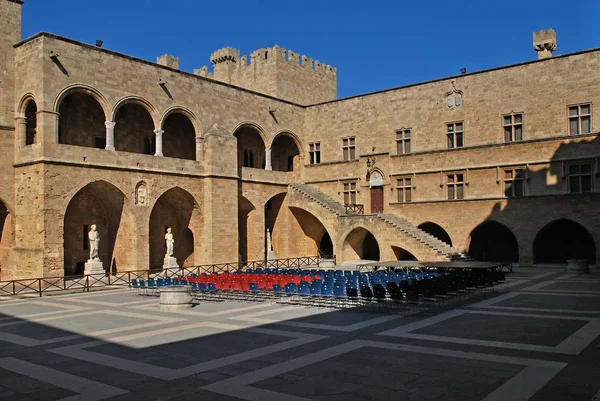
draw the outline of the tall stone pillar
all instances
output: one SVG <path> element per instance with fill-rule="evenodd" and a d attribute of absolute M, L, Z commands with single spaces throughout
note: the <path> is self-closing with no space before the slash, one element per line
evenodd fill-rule
<path fill-rule="evenodd" d="M 106 144 L 105 149 L 108 150 L 114 151 L 115 150 L 114 141 L 114 130 L 116 123 L 114 122 L 107 121 L 106 123 L 105 121 L 106 131 Z"/>
<path fill-rule="evenodd" d="M 27 120 L 24 116 L 20 116 L 15 118 L 16 122 L 17 138 L 17 147 L 20 148 L 24 148 L 26 145 L 26 136 L 27 124 Z"/>
<path fill-rule="evenodd" d="M 265 157 L 266 155 L 265 164 L 265 170 L 272 170 L 271 151 L 271 149 L 270 148 L 266 148 L 265 151 Z"/>
<path fill-rule="evenodd" d="M 158 156 L 163 157 L 163 141 L 162 137 L 164 133 L 164 130 L 154 130 L 155 135 L 156 139 L 155 143 L 156 145 L 156 151 L 155 156 Z"/>

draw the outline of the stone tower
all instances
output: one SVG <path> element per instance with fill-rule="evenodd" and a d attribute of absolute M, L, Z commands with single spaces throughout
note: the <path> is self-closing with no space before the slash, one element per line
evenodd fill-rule
<path fill-rule="evenodd" d="M 274 47 L 255 50 L 251 53 L 249 63 L 247 56 L 240 56 L 240 51 L 229 47 L 218 50 L 212 54 L 210 59 L 214 69 L 214 73 L 210 74 L 207 67 L 195 70 L 195 74 L 269 95 L 303 105 L 313 104 L 337 99 L 337 72 L 335 68 L 294 52 L 275 45 Z"/>
<path fill-rule="evenodd" d="M 13 126 L 14 122 L 14 50 L 13 45 L 21 41 L 21 9 L 23 2 L 19 0 L 0 0 L 0 127 Z"/>

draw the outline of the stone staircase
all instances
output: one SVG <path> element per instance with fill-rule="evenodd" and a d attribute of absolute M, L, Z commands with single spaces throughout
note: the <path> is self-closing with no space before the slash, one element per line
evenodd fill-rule
<path fill-rule="evenodd" d="M 390 214 L 376 214 L 371 216 L 373 216 L 384 221 L 384 222 L 401 231 L 407 235 L 419 241 L 433 250 L 443 257 L 452 260 L 470 260 L 472 259 L 446 243 L 416 227 L 404 219 L 398 216 Z M 302 183 L 292 183 L 288 186 L 339 217 L 344 216 L 350 216 L 346 211 L 345 207 L 336 201 L 314 188 Z"/>
<path fill-rule="evenodd" d="M 450 259 L 451 260 L 470 260 L 472 259 L 451 246 L 426 232 L 416 227 L 404 219 L 396 215 L 388 214 L 377 214 L 376 216 L 397 229 L 412 237 L 436 251 L 437 253 Z"/>
<path fill-rule="evenodd" d="M 337 216 L 345 216 L 347 215 L 345 207 L 331 198 L 316 189 L 309 186 L 305 184 L 299 183 L 292 183 L 288 186 L 295 190 L 336 215 Z"/>

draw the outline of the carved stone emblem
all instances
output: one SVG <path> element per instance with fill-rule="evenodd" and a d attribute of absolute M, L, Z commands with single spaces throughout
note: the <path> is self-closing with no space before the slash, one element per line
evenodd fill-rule
<path fill-rule="evenodd" d="M 148 200 L 147 188 L 146 183 L 142 181 L 142 182 L 138 183 L 136 187 L 135 194 L 135 202 L 137 206 L 147 206 Z"/>
<path fill-rule="evenodd" d="M 462 106 L 463 102 L 462 96 L 463 92 L 455 88 L 455 82 L 453 79 L 452 84 L 452 90 L 446 93 L 446 104 L 448 109 Z"/>

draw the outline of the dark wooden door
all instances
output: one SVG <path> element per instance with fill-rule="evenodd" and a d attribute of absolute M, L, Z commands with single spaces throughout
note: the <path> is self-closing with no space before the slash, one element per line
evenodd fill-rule
<path fill-rule="evenodd" d="M 383 213 L 384 210 L 383 187 L 372 187 L 371 190 L 371 213 Z"/>

